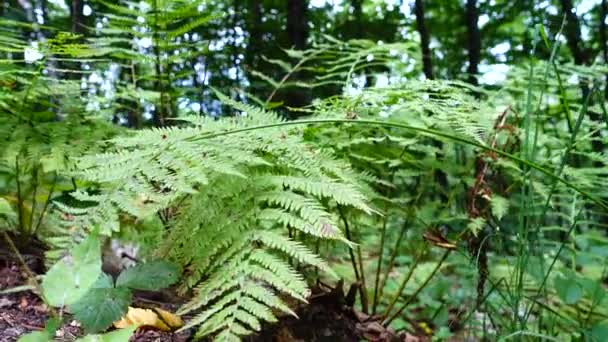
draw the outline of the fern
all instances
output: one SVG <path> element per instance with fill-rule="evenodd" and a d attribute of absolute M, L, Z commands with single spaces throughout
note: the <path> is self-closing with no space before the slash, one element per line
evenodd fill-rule
<path fill-rule="evenodd" d="M 214 134 L 231 130 L 283 122 L 277 114 L 248 105 L 237 103 L 220 94 L 223 102 L 248 115 L 217 120 L 202 118 L 185 118 L 179 126 L 142 131 L 110 140 L 106 153 L 85 156 L 77 160 L 78 171 L 73 175 L 85 181 L 100 185 L 100 194 L 81 192 L 73 194 L 78 201 L 93 204 L 84 210 L 62 207 L 71 217 L 70 225 L 109 227 L 101 232 L 109 235 L 118 225 L 118 215 L 127 214 L 140 219 L 159 215 L 168 229 L 157 252 L 158 256 L 172 260 L 184 266 L 182 290 L 195 287 L 195 297 L 181 309 L 181 313 L 200 312 L 185 328 L 199 326 L 197 336 L 215 335 L 218 340 L 228 340 L 259 330 L 263 322 L 275 322 L 277 312 L 293 314 L 281 297 L 282 293 L 304 302 L 309 294 L 305 279 L 289 261 L 331 272 L 327 264 L 311 251 L 302 237 L 345 240 L 331 209 L 339 205 L 370 214 L 376 212 L 368 203 L 364 179 L 331 154 L 303 141 L 301 128 L 273 128 L 262 131 L 252 130 L 230 135 Z M 288 232 L 300 232 L 297 240 L 287 237 Z"/>

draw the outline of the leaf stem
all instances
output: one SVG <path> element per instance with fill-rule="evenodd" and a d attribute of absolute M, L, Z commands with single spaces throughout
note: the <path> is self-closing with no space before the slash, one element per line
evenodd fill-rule
<path fill-rule="evenodd" d="M 608 211 L 608 204 L 563 178 L 553 173 L 548 169 L 528 160 L 521 158 L 509 153 L 473 140 L 431 129 L 419 127 L 393 122 L 374 120 L 369 120 L 359 119 L 357 120 L 335 119 L 316 119 L 298 120 L 267 124 L 235 129 L 222 132 L 205 134 L 187 139 L 190 141 L 196 141 L 210 139 L 230 135 L 247 132 L 272 128 L 311 124 L 326 124 L 330 123 L 341 124 L 353 124 L 392 127 L 418 132 L 426 135 L 439 137 L 466 144 L 486 150 L 534 169 L 572 189 L 601 207 Z"/>

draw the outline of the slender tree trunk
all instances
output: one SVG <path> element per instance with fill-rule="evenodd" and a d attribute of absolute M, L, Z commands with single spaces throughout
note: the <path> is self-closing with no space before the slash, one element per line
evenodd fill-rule
<path fill-rule="evenodd" d="M 478 84 L 477 74 L 481 56 L 481 36 L 478 24 L 479 15 L 476 0 L 467 0 L 466 7 L 466 19 L 468 38 L 468 66 L 467 70 L 469 83 L 476 85 Z"/>
<path fill-rule="evenodd" d="M 287 0 L 287 31 L 290 45 L 294 48 L 300 50 L 306 49 L 309 32 L 308 25 L 308 0 Z M 287 92 L 286 104 L 291 107 L 301 107 L 310 103 L 310 92 L 306 89 L 294 89 Z M 295 79 L 303 79 L 304 75 L 300 72 L 296 72 L 292 77 Z M 293 112 L 289 114 L 293 118 L 298 116 L 298 112 Z"/>
<path fill-rule="evenodd" d="M 153 122 L 156 127 L 162 127 L 166 125 L 165 120 L 170 116 L 168 96 L 165 79 L 167 71 L 167 65 L 162 61 L 161 54 L 161 37 L 160 33 L 162 29 L 160 25 L 161 21 L 161 9 L 158 0 L 154 0 L 153 3 L 154 18 L 153 33 L 153 48 L 155 60 L 155 70 L 156 74 L 155 89 L 159 94 L 159 102 L 156 106 L 153 117 Z"/>
<path fill-rule="evenodd" d="M 354 33 L 357 39 L 358 38 L 362 38 L 363 36 L 363 28 L 362 21 L 363 17 L 362 6 L 363 0 L 352 0 L 351 4 L 353 8 L 354 24 Z"/>
<path fill-rule="evenodd" d="M 80 34 L 84 33 L 84 17 L 83 13 L 84 3 L 82 0 L 72 0 L 70 5 L 71 27 L 71 32 L 76 34 Z"/>
<path fill-rule="evenodd" d="M 431 52 L 430 47 L 430 35 L 426 24 L 424 4 L 424 0 L 416 0 L 414 10 L 416 18 L 416 28 L 420 36 L 423 66 L 423 70 L 425 77 L 429 80 L 433 80 L 434 78 Z M 436 169 L 434 173 L 434 177 L 441 190 L 439 197 L 442 203 L 447 203 L 448 199 L 446 195 L 448 191 L 448 183 L 447 176 L 441 169 Z M 435 140 L 433 144 L 441 151 L 443 148 L 443 144 L 439 141 Z M 442 158 L 441 153 L 437 153 L 435 157 L 439 160 Z"/>
<path fill-rule="evenodd" d="M 580 24 L 579 20 L 574 10 L 573 4 L 571 0 L 561 0 L 562 11 L 566 16 L 565 36 L 566 36 L 568 46 L 574 58 L 575 64 L 580 65 L 586 65 L 589 61 L 589 55 L 583 45 Z"/>
<path fill-rule="evenodd" d="M 287 0 L 287 31 L 290 43 L 297 49 L 305 49 L 309 33 L 308 26 L 308 0 Z"/>
<path fill-rule="evenodd" d="M 603 58 L 605 64 L 608 65 L 608 48 L 607 35 L 606 20 L 608 9 L 608 5 L 605 0 L 602 0 L 600 7 L 600 21 L 599 30 L 600 46 L 602 50 L 602 54 Z M 604 91 L 604 95 L 605 99 L 608 99 L 608 73 L 606 76 L 606 82 Z"/>
<path fill-rule="evenodd" d="M 571 0 L 561 0 L 562 9 L 566 16 L 565 36 L 567 40 L 567 44 L 571 52 L 576 65 L 588 65 L 590 60 L 590 55 L 584 46 L 584 43 L 582 39 L 580 24 L 579 20 L 574 10 L 573 4 Z M 589 95 L 589 87 L 585 84 L 581 83 L 581 87 L 583 98 L 584 99 Z"/>
<path fill-rule="evenodd" d="M 422 0 L 416 0 L 414 9 L 416 18 L 416 27 L 421 39 L 421 46 L 423 66 L 423 70 L 425 75 L 427 79 L 434 79 L 433 71 L 432 58 L 430 48 L 430 40 L 429 33 L 428 29 L 426 25 L 424 4 Z"/>
<path fill-rule="evenodd" d="M 233 29 L 233 37 L 231 46 L 232 50 L 231 54 L 232 66 L 236 70 L 235 79 L 235 87 L 240 88 L 240 68 L 238 60 L 239 58 L 239 48 L 236 42 L 238 37 L 237 31 Z M 240 5 L 241 0 L 237 0 L 233 1 L 234 13 L 232 17 L 232 28 L 239 26 L 239 14 L 242 9 Z"/>
<path fill-rule="evenodd" d="M 260 0 L 248 0 L 248 17 L 246 23 L 247 30 L 249 34 L 249 38 L 246 49 L 246 70 L 256 70 L 260 56 L 260 48 L 263 43 L 263 33 L 261 28 L 262 8 L 262 4 Z"/>

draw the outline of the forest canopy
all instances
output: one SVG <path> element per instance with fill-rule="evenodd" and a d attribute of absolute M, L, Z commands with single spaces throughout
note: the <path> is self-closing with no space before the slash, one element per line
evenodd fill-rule
<path fill-rule="evenodd" d="M 608 75 L 607 10 L 606 0 L 140 0 L 0 0 L 0 279 L 0 309 L 0 341 L 96 340 L 113 341 L 184 340 L 492 341 L 497 340 L 604 341 L 608 336 L 608 151 Z"/>

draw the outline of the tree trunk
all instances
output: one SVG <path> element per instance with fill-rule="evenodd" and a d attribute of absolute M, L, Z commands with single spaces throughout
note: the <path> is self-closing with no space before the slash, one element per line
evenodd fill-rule
<path fill-rule="evenodd" d="M 362 27 L 363 29 L 362 21 L 363 17 L 362 6 L 363 0 L 352 0 L 353 13 L 354 19 L 354 28 L 353 32 L 354 32 L 356 38 L 362 38 L 363 34 L 363 32 Z"/>
<path fill-rule="evenodd" d="M 232 62 L 232 66 L 236 71 L 235 79 L 236 87 L 239 88 L 241 83 L 240 70 L 239 61 L 238 63 L 239 57 L 239 47 L 236 42 L 238 37 L 237 31 L 233 28 L 239 26 L 239 16 L 242 9 L 241 4 L 241 0 L 233 0 L 234 13 L 232 16 L 232 51 L 231 55 Z"/>
<path fill-rule="evenodd" d="M 605 65 L 608 65 L 608 47 L 607 38 L 606 20 L 608 9 L 607 5 L 606 0 L 602 0 L 600 7 L 600 22 L 599 29 L 600 45 L 602 52 L 603 58 Z M 606 82 L 605 86 L 604 93 L 605 100 L 608 99 L 608 73 L 606 76 Z"/>
<path fill-rule="evenodd" d="M 71 25 L 71 32 L 77 34 L 83 34 L 85 26 L 84 25 L 84 18 L 83 14 L 84 2 L 81 0 L 72 0 L 70 7 Z"/>
<path fill-rule="evenodd" d="M 248 0 L 247 5 L 247 16 L 245 22 L 245 26 L 248 33 L 248 41 L 245 49 L 245 54 L 244 71 L 249 82 L 249 92 L 259 96 L 263 91 L 266 85 L 260 83 L 252 73 L 251 71 L 260 70 L 260 57 L 262 54 L 263 39 L 262 18 L 263 9 L 261 0 Z"/>
<path fill-rule="evenodd" d="M 259 54 L 263 41 L 261 25 L 262 11 L 262 5 L 260 0 L 248 0 L 248 17 L 246 22 L 249 38 L 246 50 L 246 68 L 252 70 L 257 69 L 260 54 Z"/>
<path fill-rule="evenodd" d="M 423 70 L 426 78 L 430 80 L 434 78 L 431 52 L 429 47 L 430 43 L 429 33 L 426 24 L 425 16 L 425 12 L 423 0 L 416 0 L 414 9 L 416 18 L 416 27 L 421 39 L 421 46 L 423 66 Z"/>
<path fill-rule="evenodd" d="M 476 0 L 467 0 L 466 7 L 466 18 L 468 38 L 468 66 L 467 70 L 469 83 L 476 85 L 478 84 L 477 76 L 481 53 L 481 36 L 478 24 L 478 19 L 479 15 Z"/>
<path fill-rule="evenodd" d="M 308 4 L 308 0 L 287 0 L 287 31 L 289 38 L 289 40 L 293 47 L 300 50 L 305 49 L 309 33 L 307 20 Z"/>
<path fill-rule="evenodd" d="M 308 10 L 308 0 L 287 0 L 287 30 L 290 46 L 298 50 L 302 50 L 306 49 L 308 36 L 309 35 L 307 14 Z M 302 107 L 310 103 L 310 92 L 308 89 L 296 88 L 298 89 L 289 90 L 286 94 L 285 104 L 290 107 Z M 301 72 L 297 72 L 292 75 L 292 79 L 301 80 L 305 77 Z M 298 112 L 293 111 L 289 114 L 291 118 L 295 118 L 298 116 Z"/>
<path fill-rule="evenodd" d="M 562 11 L 566 16 L 565 36 L 566 36 L 568 46 L 574 58 L 575 64 L 580 65 L 584 65 L 588 64 L 590 56 L 584 47 L 583 44 L 579 19 L 575 13 L 573 5 L 571 0 L 561 0 Z"/>

